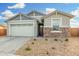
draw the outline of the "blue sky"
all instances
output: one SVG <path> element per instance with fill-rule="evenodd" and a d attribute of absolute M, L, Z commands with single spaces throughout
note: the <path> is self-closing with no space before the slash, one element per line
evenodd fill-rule
<path fill-rule="evenodd" d="M 27 3 L 25 7 L 24 9 L 23 7 L 23 11 L 28 11 L 26 13 L 31 10 L 35 9 L 36 10 L 45 11 L 46 8 L 55 8 L 62 11 L 69 12 L 73 10 L 75 10 L 75 8 L 79 6 L 79 4 L 75 3 L 74 4 L 72 3 L 69 4 L 68 2 L 68 4 L 64 3 Z M 7 7 L 10 6 L 17 4 L 15 3 L 0 3 L 0 11 L 4 11 L 9 8 Z M 11 9 L 15 14 L 18 10 L 19 9 Z"/>
<path fill-rule="evenodd" d="M 73 26 L 78 27 L 79 23 L 78 25 L 79 21 L 79 13 L 78 15 L 79 11 L 79 4 L 77 3 L 29 3 L 21 4 L 21 5 L 16 3 L 0 3 L 0 22 L 1 24 L 5 22 L 3 21 L 7 19 L 7 17 L 12 17 L 10 16 L 13 15 L 11 16 L 16 15 L 14 14 L 19 13 L 21 9 L 22 14 L 23 13 L 27 13 L 31 11 L 32 10 L 37 10 L 43 12 L 47 11 L 46 10 L 47 7 L 50 11 L 50 9 L 55 9 L 60 10 L 65 12 L 70 13 L 76 16 L 75 17 L 75 18 L 71 20 L 71 26 Z M 11 15 L 7 16 L 8 14 L 12 14 Z M 18 6 L 20 5 L 20 7 Z"/>

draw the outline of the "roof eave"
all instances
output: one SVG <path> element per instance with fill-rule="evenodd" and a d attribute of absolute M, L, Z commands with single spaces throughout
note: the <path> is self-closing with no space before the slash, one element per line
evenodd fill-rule
<path fill-rule="evenodd" d="M 60 13 L 67 16 L 71 18 L 74 18 L 75 16 L 71 14 L 60 11 L 56 10 L 42 17 L 42 19 L 44 19 L 53 14 L 56 12 Z"/>

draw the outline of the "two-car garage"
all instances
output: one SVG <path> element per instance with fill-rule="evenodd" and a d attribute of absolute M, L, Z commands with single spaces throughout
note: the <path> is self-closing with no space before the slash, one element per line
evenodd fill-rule
<path fill-rule="evenodd" d="M 25 36 L 30 37 L 28 36 L 32 37 L 36 37 L 37 35 L 37 22 L 34 20 L 28 20 L 24 21 L 18 21 L 14 22 L 12 21 L 8 23 L 8 27 L 6 28 L 8 28 L 7 33 L 8 36 Z"/>
<path fill-rule="evenodd" d="M 9 32 L 11 32 L 11 36 L 34 36 L 34 28 L 33 24 L 11 24 L 10 27 L 11 27 L 11 31 Z"/>

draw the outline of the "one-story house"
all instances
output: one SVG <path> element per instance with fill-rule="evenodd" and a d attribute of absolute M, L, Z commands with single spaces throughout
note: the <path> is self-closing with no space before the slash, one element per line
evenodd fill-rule
<path fill-rule="evenodd" d="M 64 36 L 62 37 L 66 36 L 66 37 L 70 36 L 69 30 L 70 26 L 70 19 L 74 17 L 73 15 L 60 11 L 56 10 L 48 14 L 46 14 L 36 11 L 32 11 L 26 14 L 24 14 L 20 13 L 11 18 L 6 21 L 7 25 L 7 36 L 30 36 L 35 37 L 39 36 L 46 37 L 55 37 Z"/>

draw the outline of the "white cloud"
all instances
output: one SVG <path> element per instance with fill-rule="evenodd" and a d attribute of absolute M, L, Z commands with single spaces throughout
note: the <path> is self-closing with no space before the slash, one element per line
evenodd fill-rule
<path fill-rule="evenodd" d="M 79 17 L 79 8 L 78 6 L 75 10 L 71 11 L 71 14 L 76 16 L 75 17 L 75 18 L 70 21 L 70 26 L 73 27 L 79 27 L 79 19 L 78 21 Z"/>
<path fill-rule="evenodd" d="M 71 19 L 70 24 L 71 27 L 79 27 L 79 21 L 75 19 Z"/>
<path fill-rule="evenodd" d="M 18 3 L 12 6 L 8 6 L 9 9 L 12 9 L 23 8 L 25 7 L 25 4 L 23 3 Z"/>
<path fill-rule="evenodd" d="M 46 14 L 48 14 L 56 10 L 55 8 L 46 8 Z"/>
<path fill-rule="evenodd" d="M 1 16 L 0 15 L 0 19 L 7 19 L 5 17 Z"/>
<path fill-rule="evenodd" d="M 15 14 L 9 10 L 6 10 L 0 14 L 4 15 L 5 16 L 0 16 L 0 20 L 1 18 L 4 19 L 8 19 L 14 16 L 15 15 L 17 14 Z"/>
<path fill-rule="evenodd" d="M 76 7 L 78 8 L 72 11 L 71 12 L 72 15 L 75 15 L 75 17 L 79 17 L 79 7 Z"/>

